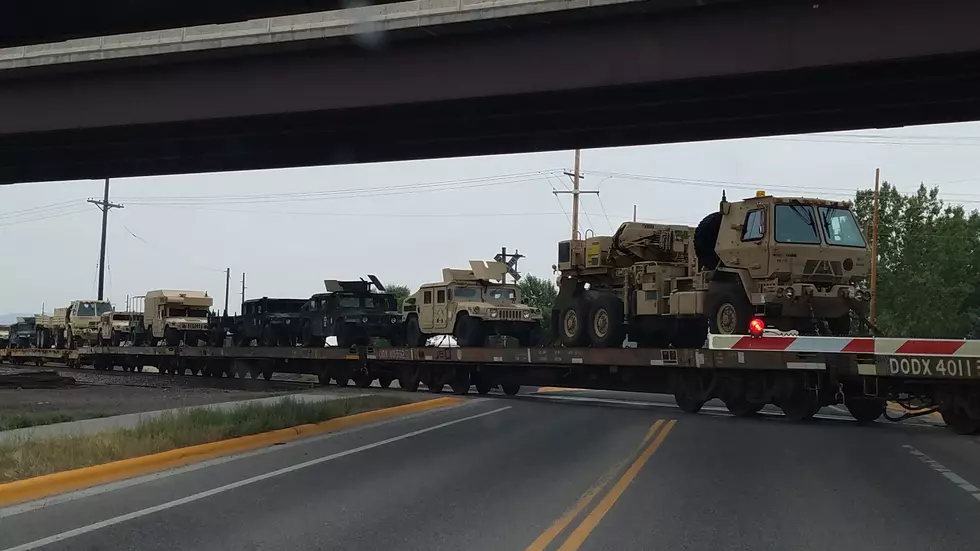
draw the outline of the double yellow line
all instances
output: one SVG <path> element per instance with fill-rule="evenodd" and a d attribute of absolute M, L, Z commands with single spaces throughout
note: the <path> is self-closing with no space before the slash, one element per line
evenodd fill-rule
<path fill-rule="evenodd" d="M 635 452 L 608 471 L 567 511 L 551 525 L 528 547 L 525 551 L 544 551 L 589 505 L 603 491 L 629 460 L 639 454 L 629 467 L 593 509 L 581 521 L 570 534 L 557 551 L 577 551 L 595 528 L 626 490 L 650 458 L 657 450 L 675 425 L 677 420 L 657 420 L 649 429 Z"/>

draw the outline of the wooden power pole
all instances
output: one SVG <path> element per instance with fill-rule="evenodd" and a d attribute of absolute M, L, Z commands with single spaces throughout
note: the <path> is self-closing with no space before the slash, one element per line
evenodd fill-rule
<path fill-rule="evenodd" d="M 102 210 L 101 240 L 99 265 L 98 286 L 98 300 L 103 300 L 104 296 L 104 286 L 105 264 L 107 232 L 107 221 L 108 211 L 112 208 L 123 208 L 123 205 L 113 204 L 109 202 L 109 180 L 107 177 L 104 182 L 104 197 L 100 202 L 90 198 L 87 202 L 94 204 Z"/>
<path fill-rule="evenodd" d="M 575 152 L 573 173 L 564 172 L 564 174 L 572 178 L 573 188 L 571 191 L 554 191 L 555 195 L 569 193 L 573 195 L 572 212 L 572 241 L 581 239 L 578 229 L 579 225 L 580 195 L 584 193 L 599 195 L 599 190 L 586 190 L 584 191 L 580 189 L 580 180 L 585 178 L 580 173 L 580 160 L 581 154 L 580 149 L 576 149 Z"/>
<path fill-rule="evenodd" d="M 873 201 L 872 245 L 871 272 L 871 293 L 872 293 L 869 318 L 872 324 L 876 324 L 877 273 L 878 255 L 878 239 L 879 197 L 879 185 L 880 169 L 876 167 L 875 178 L 875 183 Z"/>

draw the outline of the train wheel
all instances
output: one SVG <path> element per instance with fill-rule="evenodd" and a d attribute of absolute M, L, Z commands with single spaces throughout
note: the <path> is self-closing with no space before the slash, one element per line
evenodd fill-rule
<path fill-rule="evenodd" d="M 815 414 L 819 412 L 821 406 L 813 393 L 798 393 L 793 399 L 779 404 L 785 416 L 790 419 L 796 421 L 805 421 L 811 419 Z"/>
<path fill-rule="evenodd" d="M 383 374 L 378 377 L 379 384 L 381 388 L 390 388 L 391 385 L 395 378 L 395 377 L 389 374 Z"/>
<path fill-rule="evenodd" d="M 506 395 L 511 396 L 517 395 L 520 389 L 520 385 L 516 384 L 502 384 L 501 386 L 503 391 Z"/>
<path fill-rule="evenodd" d="M 845 400 L 845 406 L 850 414 L 860 423 L 868 423 L 873 422 L 883 415 L 886 408 L 886 401 L 875 398 L 850 398 Z"/>
<path fill-rule="evenodd" d="M 267 381 L 271 380 L 273 378 L 274 372 L 273 370 L 264 370 L 262 373 L 262 377 Z"/>
<path fill-rule="evenodd" d="M 725 402 L 726 407 L 734 416 L 743 417 L 753 415 L 757 413 L 763 408 L 765 404 L 755 403 L 742 397 Z"/>
<path fill-rule="evenodd" d="M 359 388 L 366 388 L 370 387 L 375 378 L 365 369 L 361 369 L 356 372 L 352 377 L 354 381 L 355 386 Z"/>
<path fill-rule="evenodd" d="M 471 382 L 471 374 L 468 368 L 461 368 L 456 371 L 450 385 L 455 395 L 465 395 L 469 393 Z"/>
<path fill-rule="evenodd" d="M 400 387 L 404 390 L 410 392 L 414 392 L 418 391 L 420 383 L 419 366 L 410 366 L 400 369 L 398 377 Z"/>
<path fill-rule="evenodd" d="M 980 420 L 970 417 L 964 409 L 960 408 L 944 408 L 939 411 L 947 427 L 957 434 L 966 435 L 974 434 L 980 431 Z"/>

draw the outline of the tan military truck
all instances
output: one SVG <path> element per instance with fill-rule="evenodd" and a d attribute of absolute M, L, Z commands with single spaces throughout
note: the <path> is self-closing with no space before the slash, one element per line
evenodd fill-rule
<path fill-rule="evenodd" d="M 145 334 L 143 328 L 143 314 L 138 312 L 121 312 L 111 311 L 103 314 L 100 319 L 99 338 L 101 346 L 119 346 L 123 344 L 130 344 L 137 345 L 141 344 L 141 337 Z"/>
<path fill-rule="evenodd" d="M 82 346 L 93 346 L 99 343 L 99 325 L 102 314 L 112 310 L 111 302 L 96 300 L 75 300 L 70 303 L 68 307 L 62 308 L 56 308 L 52 316 L 37 316 L 38 346 L 42 348 L 75 349 Z"/>
<path fill-rule="evenodd" d="M 214 300 L 205 292 L 185 290 L 154 290 L 146 293 L 144 301 L 144 309 L 143 322 L 148 341 L 154 343 L 164 341 L 167 346 L 177 346 L 182 343 L 188 346 L 196 346 L 201 339 L 207 341 L 209 330 L 208 314 Z"/>
<path fill-rule="evenodd" d="M 864 320 L 871 296 L 862 286 L 870 267 L 870 251 L 848 203 L 804 198 L 778 198 L 759 192 L 752 198 L 730 203 L 723 195 L 718 211 L 705 217 L 697 228 L 633 222 L 624 222 L 613 235 L 561 242 L 558 249 L 559 291 L 551 321 L 552 330 L 564 346 L 619 347 L 627 336 L 640 346 L 691 348 L 704 346 L 709 331 L 718 334 L 748 334 L 750 320 L 760 316 L 767 326 L 806 334 L 847 335 L 851 327 L 851 311 Z"/>
<path fill-rule="evenodd" d="M 452 335 L 460 346 L 482 346 L 490 335 L 509 336 L 515 338 L 524 346 L 530 345 L 542 317 L 539 311 L 522 303 L 520 290 L 517 284 L 502 283 L 508 266 L 501 262 L 470 261 L 470 270 L 443 268 L 443 282 L 424 284 L 419 290 L 403 302 L 403 313 L 408 346 L 423 346 L 430 337 L 438 335 Z"/>
<path fill-rule="evenodd" d="M 10 341 L 10 329 L 9 325 L 0 325 L 0 349 L 8 348 Z"/>

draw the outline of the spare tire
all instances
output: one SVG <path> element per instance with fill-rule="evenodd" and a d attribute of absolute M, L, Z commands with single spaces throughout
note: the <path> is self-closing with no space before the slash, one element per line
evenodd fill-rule
<path fill-rule="evenodd" d="M 704 269 L 713 270 L 719 265 L 720 259 L 715 249 L 720 229 L 722 218 L 721 212 L 713 212 L 705 217 L 697 226 L 694 233 L 694 249 L 699 263 Z"/>

